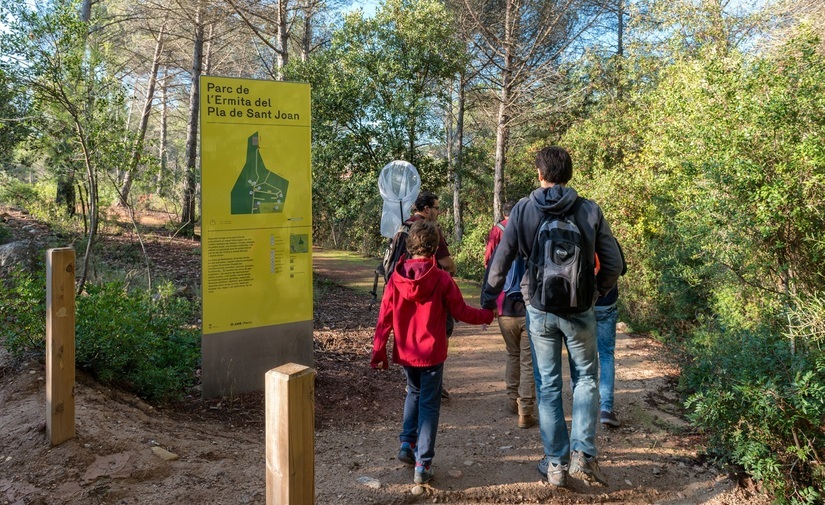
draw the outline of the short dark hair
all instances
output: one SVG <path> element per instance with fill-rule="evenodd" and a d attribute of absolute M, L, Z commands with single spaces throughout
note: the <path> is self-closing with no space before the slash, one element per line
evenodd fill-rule
<path fill-rule="evenodd" d="M 422 191 L 418 196 L 415 201 L 415 210 L 421 212 L 427 207 L 432 207 L 435 205 L 435 201 L 440 199 L 436 195 L 430 192 L 426 191 Z"/>
<path fill-rule="evenodd" d="M 410 227 L 406 241 L 407 252 L 410 257 L 416 255 L 430 257 L 436 253 L 439 245 L 439 232 L 437 226 L 434 222 L 421 219 L 414 222 Z"/>
<path fill-rule="evenodd" d="M 572 177 L 572 161 L 570 155 L 564 148 L 556 146 L 548 146 L 539 151 L 536 157 L 536 166 L 539 170 L 544 181 L 556 184 L 566 184 Z"/>
<path fill-rule="evenodd" d="M 505 217 L 509 216 L 512 209 L 515 206 L 516 202 L 511 200 L 506 202 L 505 202 L 502 208 L 502 213 Z"/>

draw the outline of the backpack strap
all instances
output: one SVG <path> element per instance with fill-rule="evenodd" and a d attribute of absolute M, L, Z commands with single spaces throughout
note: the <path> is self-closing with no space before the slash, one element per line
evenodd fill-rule
<path fill-rule="evenodd" d="M 497 224 L 496 222 L 496 227 L 498 227 L 504 233 L 505 227 L 500 220 Z"/>

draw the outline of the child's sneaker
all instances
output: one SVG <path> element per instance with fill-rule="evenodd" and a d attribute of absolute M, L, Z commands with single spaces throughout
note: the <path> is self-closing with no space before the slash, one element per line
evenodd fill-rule
<path fill-rule="evenodd" d="M 399 460 L 407 464 L 413 465 L 416 463 L 413 448 L 411 444 L 407 442 L 402 442 L 397 458 Z"/>
<path fill-rule="evenodd" d="M 424 484 L 429 482 L 433 477 L 433 472 L 428 465 L 426 466 L 416 463 L 414 478 L 415 484 Z"/>
<path fill-rule="evenodd" d="M 580 451 L 573 451 L 571 458 L 570 469 L 569 474 L 575 478 L 583 480 L 587 485 L 594 484 L 599 484 L 604 486 L 608 486 L 608 481 L 601 471 L 595 457 L 589 457 L 584 453 Z"/>
<path fill-rule="evenodd" d="M 566 486 L 568 473 L 568 465 L 556 464 L 550 462 L 548 457 L 544 456 L 540 461 L 538 465 L 538 470 L 543 476 L 547 478 L 547 482 L 553 486 L 562 487 Z"/>

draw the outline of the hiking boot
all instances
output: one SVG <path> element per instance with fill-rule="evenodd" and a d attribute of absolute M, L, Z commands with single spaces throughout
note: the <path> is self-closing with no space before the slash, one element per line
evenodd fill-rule
<path fill-rule="evenodd" d="M 604 486 L 608 486 L 608 481 L 600 469 L 595 457 L 589 457 L 584 453 L 580 451 L 572 451 L 569 473 L 572 477 L 583 480 L 586 485 L 599 484 Z"/>
<path fill-rule="evenodd" d="M 519 413 L 518 408 L 518 404 L 517 399 L 509 398 L 508 397 L 506 409 L 509 413 L 518 415 L 517 414 Z"/>
<path fill-rule="evenodd" d="M 442 387 L 441 394 L 441 398 L 444 400 L 448 400 L 450 399 L 450 395 L 446 388 Z"/>
<path fill-rule="evenodd" d="M 534 416 L 529 414 L 525 415 L 519 415 L 518 428 L 524 429 L 528 429 L 536 424 L 536 420 Z"/>
<path fill-rule="evenodd" d="M 418 464 L 416 464 L 414 478 L 414 483 L 418 485 L 428 483 L 433 478 L 434 474 L 430 467 Z"/>
<path fill-rule="evenodd" d="M 601 424 L 612 427 L 617 427 L 621 426 L 621 423 L 617 417 L 614 412 L 608 411 L 600 411 L 600 420 Z"/>
<path fill-rule="evenodd" d="M 544 456 L 538 465 L 538 470 L 543 476 L 547 478 L 547 482 L 553 486 L 562 487 L 566 486 L 568 473 L 568 465 L 555 464 L 550 462 L 547 456 Z"/>
<path fill-rule="evenodd" d="M 399 460 L 407 464 L 413 465 L 416 463 L 413 448 L 411 444 L 407 442 L 402 442 L 397 458 Z"/>

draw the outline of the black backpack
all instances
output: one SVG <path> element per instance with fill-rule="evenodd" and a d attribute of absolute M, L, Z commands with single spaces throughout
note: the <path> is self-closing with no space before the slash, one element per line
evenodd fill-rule
<path fill-rule="evenodd" d="M 579 197 L 566 214 L 546 214 L 539 224 L 531 253 L 527 265 L 529 304 L 533 307 L 546 312 L 561 313 L 575 313 L 587 311 L 593 304 L 595 288 L 595 263 L 593 254 L 588 254 L 584 237 L 572 217 L 581 206 L 584 199 Z"/>
<path fill-rule="evenodd" d="M 373 288 L 370 292 L 373 296 L 373 304 L 377 299 L 377 290 L 379 277 L 383 277 L 385 285 L 387 283 L 402 255 L 406 253 L 406 240 L 412 223 L 405 220 L 388 244 L 383 256 L 382 262 L 375 270 L 375 274 Z"/>

